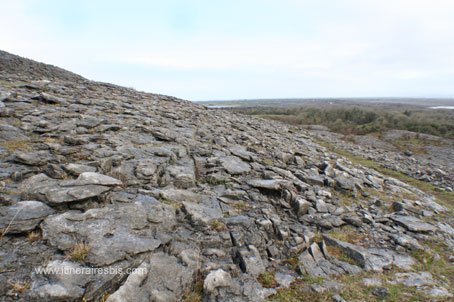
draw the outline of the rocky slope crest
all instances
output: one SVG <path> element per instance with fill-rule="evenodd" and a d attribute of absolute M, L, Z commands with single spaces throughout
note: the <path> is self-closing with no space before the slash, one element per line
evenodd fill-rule
<path fill-rule="evenodd" d="M 333 301 L 356 301 L 349 294 L 347 276 L 360 276 L 361 285 L 379 300 L 392 295 L 388 285 L 398 284 L 427 299 L 448 299 L 452 296 L 454 232 L 450 210 L 419 189 L 365 167 L 359 166 L 315 143 L 307 132 L 278 123 L 215 110 L 171 97 L 141 92 L 109 84 L 93 82 L 63 70 L 0 52 L 0 267 L 0 301 L 246 301 L 279 300 L 297 290 L 302 300 L 306 292 L 330 296 Z M 445 269 L 426 264 L 429 258 L 432 263 L 441 263 Z"/>

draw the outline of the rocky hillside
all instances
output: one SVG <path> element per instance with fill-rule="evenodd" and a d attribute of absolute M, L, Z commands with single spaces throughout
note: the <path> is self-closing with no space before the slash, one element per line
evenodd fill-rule
<path fill-rule="evenodd" d="M 61 69 L 23 59 L 1 52 L 0 57 L 0 284 L 0 301 L 261 301 L 267 299 L 271 301 L 447 301 L 452 298 L 454 283 L 454 232 L 451 209 L 419 189 L 365 167 L 359 166 L 319 145 L 305 131 L 278 123 L 210 109 L 183 100 L 90 81 Z"/>

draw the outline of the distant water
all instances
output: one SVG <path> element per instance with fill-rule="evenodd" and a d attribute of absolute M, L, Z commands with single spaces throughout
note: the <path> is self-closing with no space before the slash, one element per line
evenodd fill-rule
<path fill-rule="evenodd" d="M 207 105 L 207 108 L 212 108 L 217 109 L 222 108 L 220 109 L 225 108 L 229 108 L 238 107 L 238 105 Z"/>
<path fill-rule="evenodd" d="M 454 109 L 454 106 L 435 106 L 433 107 L 429 107 L 432 109 Z"/>

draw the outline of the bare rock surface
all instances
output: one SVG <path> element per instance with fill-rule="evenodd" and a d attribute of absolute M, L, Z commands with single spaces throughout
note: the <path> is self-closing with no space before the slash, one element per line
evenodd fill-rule
<path fill-rule="evenodd" d="M 294 284 L 314 294 L 332 293 L 333 301 L 346 301 L 346 287 L 341 278 L 360 274 L 360 280 L 385 275 L 387 280 L 368 282 L 372 292 L 386 296 L 390 282 L 411 288 L 429 299 L 445 299 L 451 295 L 453 286 L 448 265 L 452 265 L 454 242 L 452 210 L 419 188 L 354 163 L 318 144 L 311 133 L 300 128 L 205 107 L 172 97 L 142 92 L 114 85 L 90 81 L 64 70 L 0 52 L 0 280 L 0 301 L 183 301 L 192 297 L 204 301 L 260 301 L 271 299 Z M 441 169 L 433 173 L 441 184 L 448 185 L 453 175 Z M 431 272 L 429 263 L 439 265 Z M 411 156 L 403 155 L 408 166 Z"/>

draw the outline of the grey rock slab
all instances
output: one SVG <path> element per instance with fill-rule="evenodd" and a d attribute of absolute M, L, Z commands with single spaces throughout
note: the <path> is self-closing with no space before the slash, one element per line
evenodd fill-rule
<path fill-rule="evenodd" d="M 397 266 L 402 269 L 409 270 L 416 262 L 410 255 L 400 254 L 390 249 L 378 248 L 366 248 L 332 238 L 324 235 L 323 237 L 327 245 L 329 245 L 341 248 L 346 255 L 352 259 L 362 268 L 367 270 L 380 271 L 384 269 L 389 268 L 393 265 Z"/>
<path fill-rule="evenodd" d="M 214 292 L 216 288 L 223 287 L 227 287 L 231 286 L 232 282 L 232 279 L 230 274 L 222 269 L 217 269 L 219 270 L 212 271 L 205 277 L 203 287 L 205 293 L 209 295 L 213 293 Z"/>
<path fill-rule="evenodd" d="M 179 137 L 178 133 L 175 132 L 171 130 L 161 127 L 155 127 L 157 128 L 149 129 L 143 129 L 149 132 L 159 140 L 168 141 L 174 141 Z"/>
<path fill-rule="evenodd" d="M 253 161 L 255 158 L 255 154 L 249 151 L 248 151 L 242 146 L 237 145 L 229 148 L 229 151 L 236 156 L 237 156 L 244 160 L 249 161 Z"/>
<path fill-rule="evenodd" d="M 417 218 L 413 216 L 393 215 L 389 217 L 393 220 L 393 221 L 409 230 L 409 231 L 416 232 L 432 232 L 437 230 L 437 227 L 436 227 Z"/>
<path fill-rule="evenodd" d="M 346 176 L 338 176 L 334 178 L 335 182 L 335 187 L 337 190 L 344 191 L 353 191 L 355 188 L 355 183 L 353 180 L 353 179 L 345 177 Z"/>
<path fill-rule="evenodd" d="M 76 122 L 77 126 L 86 128 L 90 129 L 95 127 L 99 125 L 103 122 L 103 120 L 95 117 L 88 117 L 88 116 Z"/>
<path fill-rule="evenodd" d="M 46 174 L 41 173 L 32 176 L 25 180 L 20 184 L 19 189 L 22 194 L 23 199 L 24 198 L 37 199 L 41 201 L 46 201 L 45 195 L 46 191 L 50 188 L 58 188 L 58 181 L 55 180 L 48 177 Z"/>
<path fill-rule="evenodd" d="M 328 212 L 328 208 L 327 205 L 323 199 L 317 199 L 315 205 L 315 209 L 316 207 L 317 212 L 322 213 L 326 213 Z"/>
<path fill-rule="evenodd" d="M 290 286 L 295 279 L 296 277 L 293 275 L 292 274 L 279 271 L 275 273 L 275 279 L 278 284 L 282 287 L 286 288 Z"/>
<path fill-rule="evenodd" d="M 393 281 L 404 284 L 406 286 L 415 286 L 417 287 L 425 285 L 434 285 L 435 283 L 431 273 L 427 272 L 410 272 L 406 273 L 396 273 Z"/>
<path fill-rule="evenodd" d="M 45 301 L 51 300 L 56 301 L 67 301 L 79 299 L 82 297 L 85 291 L 85 285 L 92 280 L 93 275 L 89 274 L 65 273 L 66 272 L 71 272 L 82 271 L 84 267 L 80 264 L 64 260 L 55 260 L 50 262 L 44 267 L 42 268 L 56 273 L 42 274 L 34 275 L 34 280 L 31 286 L 31 296 L 40 300 Z"/>
<path fill-rule="evenodd" d="M 240 267 L 244 273 L 248 273 L 252 275 L 257 277 L 259 274 L 263 273 L 266 269 L 262 259 L 258 250 L 255 246 L 251 245 L 247 245 L 249 246 L 240 248 L 237 254 L 237 259 L 238 257 Z"/>
<path fill-rule="evenodd" d="M 110 190 L 110 188 L 106 186 L 92 185 L 79 185 L 81 186 L 67 187 L 63 187 L 47 188 L 45 193 L 46 201 L 50 204 L 59 204 L 72 202 L 77 201 L 81 201 L 101 195 L 101 194 Z"/>
<path fill-rule="evenodd" d="M 135 202 L 130 204 L 118 204 L 96 209 L 90 209 L 83 213 L 75 211 L 69 211 L 62 214 L 48 217 L 42 224 L 43 236 L 52 245 L 64 251 L 70 250 L 74 244 L 82 241 L 88 244 L 89 252 L 86 261 L 91 264 L 101 266 L 110 264 L 136 254 L 154 250 L 162 244 L 161 239 L 156 239 L 154 235 L 157 229 L 168 229 L 175 224 L 175 215 L 173 209 L 165 205 Z M 162 218 L 162 223 L 158 224 L 149 223 L 155 215 Z"/>
<path fill-rule="evenodd" d="M 322 186 L 324 185 L 324 176 L 319 175 L 315 174 L 307 174 L 295 173 L 296 176 L 300 179 L 306 183 L 311 185 Z"/>
<path fill-rule="evenodd" d="M 452 295 L 446 288 L 437 286 L 431 287 L 427 286 L 423 286 L 425 287 L 419 288 L 424 291 L 426 295 L 437 298 L 442 297 L 450 298 L 453 297 L 453 293 Z"/>
<path fill-rule="evenodd" d="M 149 263 L 145 261 L 135 269 L 127 278 L 123 285 L 122 285 L 113 293 L 109 296 L 106 302 L 117 302 L 138 301 L 136 296 L 137 292 L 146 278 L 149 272 Z"/>
<path fill-rule="evenodd" d="M 368 251 L 367 268 L 376 271 L 382 271 L 383 269 L 390 268 L 393 266 L 397 266 L 399 268 L 403 270 L 410 270 L 416 263 L 415 259 L 409 255 L 403 254 L 398 253 L 393 250 L 381 248 L 370 248 L 366 251 Z"/>
<path fill-rule="evenodd" d="M 194 275 L 194 269 L 182 264 L 176 257 L 161 252 L 154 254 L 138 267 L 137 273 L 130 275 L 121 287 L 109 297 L 108 302 L 126 302 L 170 301 L 181 301 L 184 293 L 188 290 L 193 281 Z"/>
<path fill-rule="evenodd" d="M 50 154 L 46 151 L 39 151 L 35 152 L 32 152 L 28 153 L 22 152 L 16 152 L 13 156 L 13 161 L 22 164 L 33 166 L 41 166 L 50 162 L 51 158 Z"/>
<path fill-rule="evenodd" d="M 393 241 L 401 246 L 411 250 L 422 250 L 423 248 L 421 244 L 419 244 L 418 240 L 410 236 L 403 234 L 391 234 L 390 236 Z"/>
<path fill-rule="evenodd" d="M 11 233 L 20 233 L 32 230 L 36 228 L 38 224 L 48 216 L 54 213 L 55 211 L 44 203 L 37 201 L 21 201 L 16 204 L 9 206 L 0 206 L 0 233 L 6 234 Z"/>
<path fill-rule="evenodd" d="M 298 217 L 302 216 L 308 213 L 308 210 L 311 205 L 311 203 L 306 200 L 302 198 L 297 198 L 293 204 L 293 207 Z"/>
<path fill-rule="evenodd" d="M 198 203 L 186 201 L 182 202 L 183 206 L 183 210 L 189 215 L 191 221 L 197 224 L 199 223 L 203 224 L 207 224 L 214 219 L 218 219 L 223 217 L 222 209 L 221 209 L 218 201 L 214 198 L 207 196 L 201 196 L 202 200 Z"/>
<path fill-rule="evenodd" d="M 195 203 L 199 203 L 204 199 L 208 197 L 205 195 L 195 193 L 189 190 L 178 189 L 170 188 L 165 188 L 163 189 L 159 189 L 152 192 L 155 197 L 158 198 L 162 198 L 171 201 L 180 203 L 184 201 Z"/>
<path fill-rule="evenodd" d="M 50 178 L 43 174 L 38 174 L 26 179 L 20 186 L 23 197 L 36 199 L 51 204 L 59 204 L 77 201 L 81 201 L 90 198 L 98 196 L 105 192 L 109 191 L 111 188 L 108 186 L 95 185 L 89 183 L 104 183 L 110 185 L 121 183 L 117 180 L 107 176 L 95 173 L 95 177 L 94 178 L 91 173 L 84 177 L 79 176 L 79 180 L 59 181 Z M 93 172 L 84 172 L 88 174 Z"/>
<path fill-rule="evenodd" d="M 69 163 L 69 164 L 63 166 L 64 170 L 65 170 L 69 173 L 78 176 L 83 173 L 86 172 L 96 172 L 97 168 L 96 167 L 80 164 L 73 163 Z"/>
<path fill-rule="evenodd" d="M 322 277 L 326 277 L 327 275 L 318 264 L 314 259 L 312 255 L 310 254 L 308 250 L 306 250 L 298 257 L 299 263 L 299 269 L 301 273 L 306 274 L 311 276 Z"/>
<path fill-rule="evenodd" d="M 271 180 L 265 179 L 252 179 L 247 181 L 248 184 L 253 187 L 261 189 L 272 190 L 280 190 L 282 189 L 284 185 L 288 184 L 288 182 L 283 180 L 269 179 Z"/>
<path fill-rule="evenodd" d="M 364 278 L 363 277 L 362 282 L 365 286 L 380 286 L 382 285 L 382 281 L 380 279 L 376 278 Z"/>
<path fill-rule="evenodd" d="M 229 174 L 236 175 L 243 174 L 247 173 L 251 171 L 251 168 L 249 164 L 243 161 L 239 158 L 235 156 L 229 156 L 225 157 L 219 159 L 220 162 L 222 166 Z"/>
<path fill-rule="evenodd" d="M 194 170 L 194 163 L 191 161 L 187 161 L 177 165 L 167 166 L 166 171 L 170 176 L 171 180 L 168 181 L 172 181 L 175 187 L 185 189 L 189 188 L 194 187 L 196 182 Z"/>
<path fill-rule="evenodd" d="M 90 185 L 113 186 L 118 186 L 123 184 L 122 181 L 112 177 L 98 173 L 94 172 L 84 172 L 79 175 L 77 179 L 73 181 L 69 181 L 61 182 L 60 185 L 63 186 L 82 186 Z"/>
<path fill-rule="evenodd" d="M 65 99 L 46 93 L 43 92 L 38 95 L 33 97 L 32 99 L 37 100 L 44 103 L 51 104 L 63 104 L 67 103 Z"/>
<path fill-rule="evenodd" d="M 29 139 L 24 133 L 22 130 L 11 125 L 8 125 L 0 124 L 0 142 L 11 141 L 29 141 Z"/>
<path fill-rule="evenodd" d="M 229 273 L 222 269 L 218 269 L 210 272 L 206 277 L 204 281 L 203 292 L 206 301 L 218 301 L 222 302 L 233 301 L 231 302 L 249 301 L 242 296 L 241 287 L 238 281 L 232 278 Z"/>
<path fill-rule="evenodd" d="M 342 250 L 360 266 L 365 269 L 367 262 L 368 254 L 366 249 L 362 247 L 349 243 L 338 240 L 324 235 L 323 238 L 327 245 L 329 245 L 341 248 Z"/>

